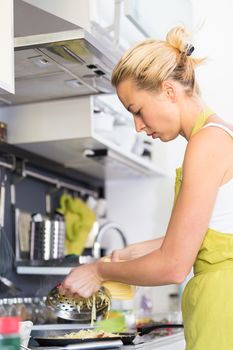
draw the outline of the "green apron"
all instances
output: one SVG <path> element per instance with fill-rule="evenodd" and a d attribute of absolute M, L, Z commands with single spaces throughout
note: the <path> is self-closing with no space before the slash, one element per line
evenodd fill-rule
<path fill-rule="evenodd" d="M 189 281 L 184 290 L 182 298 L 182 310 L 184 326 L 184 331 L 186 343 L 186 350 L 229 350 L 233 349 L 233 234 L 221 233 L 209 228 L 207 231 L 194 264 L 194 277 Z M 204 114 L 202 112 L 198 117 L 192 132 L 193 136 L 204 124 L 209 115 L 214 113 L 207 109 Z M 177 168 L 176 173 L 175 200 L 176 200 L 182 181 L 182 168 Z"/>

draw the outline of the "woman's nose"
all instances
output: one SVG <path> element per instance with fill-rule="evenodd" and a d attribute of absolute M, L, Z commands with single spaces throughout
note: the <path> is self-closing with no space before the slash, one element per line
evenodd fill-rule
<path fill-rule="evenodd" d="M 145 127 L 145 125 L 142 119 L 137 117 L 134 117 L 134 122 L 136 131 L 139 132 L 143 131 Z"/>

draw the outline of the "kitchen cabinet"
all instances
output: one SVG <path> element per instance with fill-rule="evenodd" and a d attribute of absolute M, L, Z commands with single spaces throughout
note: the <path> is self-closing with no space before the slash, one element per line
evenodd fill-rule
<path fill-rule="evenodd" d="M 14 93 L 15 88 L 14 87 L 14 46 L 13 23 L 13 0 L 1 0 L 0 23 L 0 31 L 1 53 L 0 78 L 0 91 L 3 91 L 2 99 L 4 99 L 4 91 L 11 92 L 9 93 Z"/>
<path fill-rule="evenodd" d="M 109 50 L 115 51 L 118 45 L 126 48 L 134 43 L 143 39 L 144 35 L 126 15 L 125 9 L 126 1 L 120 0 L 56 0 L 56 3 L 52 0 L 43 1 L 39 0 L 25 0 L 27 3 L 42 9 L 50 13 L 60 17 L 85 29 L 101 40 L 101 42 L 106 42 Z"/>
<path fill-rule="evenodd" d="M 75 169 L 87 175 L 93 175 L 100 179 L 114 179 L 135 177 L 142 176 L 156 176 L 163 175 L 163 171 L 155 166 L 150 160 L 145 159 L 132 151 L 133 147 L 133 141 L 137 139 L 134 133 L 133 125 L 128 124 L 129 116 L 125 116 L 112 106 L 107 105 L 93 96 L 86 96 L 77 98 L 14 106 L 5 108 L 5 113 L 8 123 L 8 138 L 9 142 L 34 153 L 55 161 L 61 164 L 67 168 Z M 103 127 L 108 129 L 100 130 L 102 122 Z M 101 123 L 96 121 L 102 117 Z M 109 127 L 109 120 L 113 121 Z"/>
<path fill-rule="evenodd" d="M 150 151 L 145 150 L 146 157 L 141 157 L 147 144 L 140 138 L 133 133 L 133 126 L 128 123 L 116 105 L 116 97 L 107 107 L 100 104 L 94 95 L 114 94 L 115 90 L 110 84 L 111 72 L 120 55 L 118 50 L 111 51 L 102 42 L 79 27 L 23 1 L 17 0 L 15 4 L 15 47 L 16 93 L 13 97 L 8 94 L 4 95 L 5 104 L 0 98 L 0 113 L 7 122 L 8 130 L 8 142 L 29 151 L 57 162 L 70 169 L 75 169 L 87 175 L 93 175 L 100 179 L 110 179 L 129 178 L 133 176 L 156 175 L 163 173 L 149 161 Z M 28 23 L 22 24 L 23 20 L 22 13 L 28 15 L 35 25 Z"/>
<path fill-rule="evenodd" d="M 192 5 L 190 0 L 181 0 L 177 1 L 169 0 L 76 0 L 57 0 L 55 5 L 53 0 L 49 0 L 42 2 L 39 0 L 25 0 L 29 3 L 78 25 L 100 38 L 107 41 L 109 46 L 116 48 L 116 44 L 121 46 L 127 48 L 136 42 L 142 40 L 146 37 L 152 37 L 163 38 L 171 27 L 183 23 L 187 28 L 192 29 Z"/>

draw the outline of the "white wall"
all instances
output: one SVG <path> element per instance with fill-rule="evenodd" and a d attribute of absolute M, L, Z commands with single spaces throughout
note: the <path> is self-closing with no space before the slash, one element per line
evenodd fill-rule
<path fill-rule="evenodd" d="M 194 20 L 194 26 L 195 30 L 199 29 L 195 34 L 195 54 L 201 57 L 208 57 L 207 61 L 198 71 L 198 78 L 202 91 L 203 97 L 210 106 L 222 117 L 230 122 L 233 122 L 233 89 L 232 85 L 233 77 L 233 42 L 232 38 L 233 28 L 233 23 L 232 19 L 233 11 L 233 2 L 230 0 L 192 0 Z"/>

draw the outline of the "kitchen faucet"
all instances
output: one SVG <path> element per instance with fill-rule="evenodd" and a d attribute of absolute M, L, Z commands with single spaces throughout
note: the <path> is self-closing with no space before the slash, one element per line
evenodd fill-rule
<path fill-rule="evenodd" d="M 113 222 L 106 222 L 100 226 L 98 233 L 97 233 L 93 243 L 92 254 L 95 259 L 99 259 L 101 256 L 101 245 L 102 239 L 105 233 L 110 230 L 115 230 L 120 236 L 122 240 L 124 247 L 127 245 L 127 241 L 125 236 L 122 230 Z"/>

